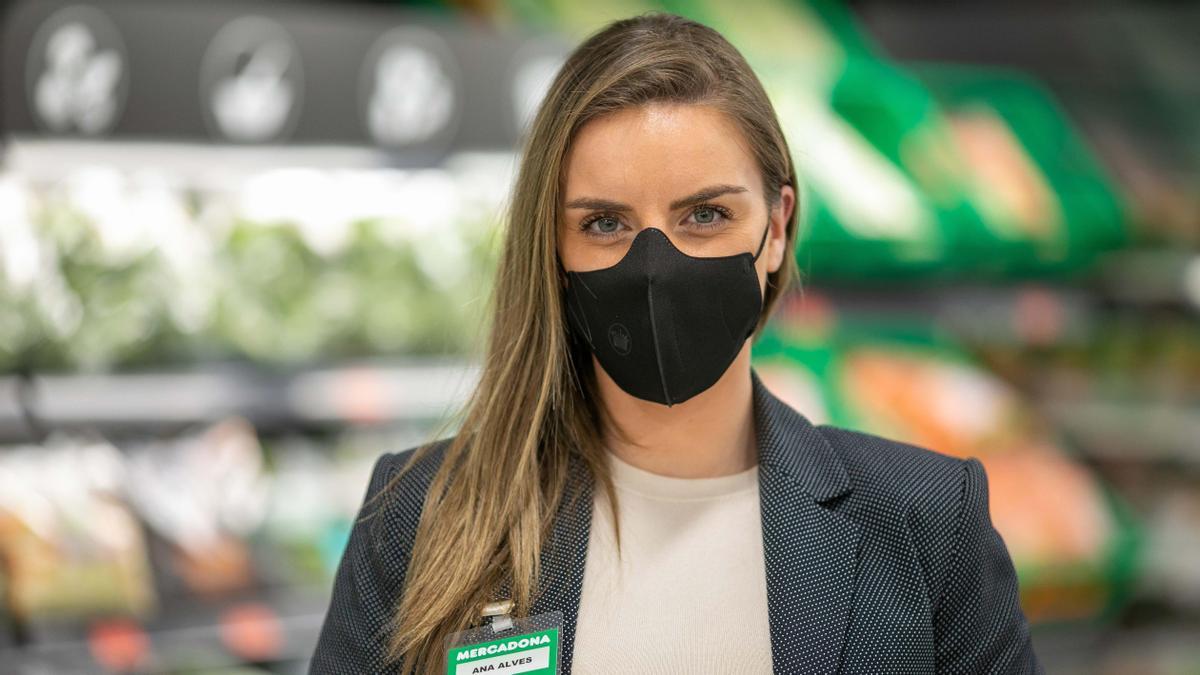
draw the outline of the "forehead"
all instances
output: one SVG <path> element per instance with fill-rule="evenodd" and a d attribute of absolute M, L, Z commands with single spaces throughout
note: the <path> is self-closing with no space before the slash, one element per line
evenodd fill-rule
<path fill-rule="evenodd" d="M 565 161 L 565 198 L 589 197 L 610 198 L 650 205 L 672 200 L 709 185 L 723 183 L 746 185 L 752 192 L 760 189 L 757 164 L 740 128 L 724 113 L 710 106 L 654 103 L 621 110 L 590 121 L 577 132 Z"/>

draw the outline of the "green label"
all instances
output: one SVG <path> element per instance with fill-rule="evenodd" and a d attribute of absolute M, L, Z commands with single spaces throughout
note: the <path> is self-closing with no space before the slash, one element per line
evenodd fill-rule
<path fill-rule="evenodd" d="M 546 630 L 509 637 L 493 641 L 453 647 L 449 650 L 447 675 L 472 675 L 485 672 L 490 675 L 506 675 L 522 673 L 553 675 L 557 673 L 559 628 L 552 628 Z"/>

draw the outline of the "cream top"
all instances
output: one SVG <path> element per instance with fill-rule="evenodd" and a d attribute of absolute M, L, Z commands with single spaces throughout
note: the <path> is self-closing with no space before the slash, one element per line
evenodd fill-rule
<path fill-rule="evenodd" d="M 644 471 L 608 452 L 620 509 L 622 556 L 618 560 L 608 502 L 597 484 L 594 499 L 589 544 L 576 631 L 572 672 L 581 675 L 604 673 L 772 673 L 772 668 L 757 467 L 726 476 L 694 479 L 671 477 Z"/>

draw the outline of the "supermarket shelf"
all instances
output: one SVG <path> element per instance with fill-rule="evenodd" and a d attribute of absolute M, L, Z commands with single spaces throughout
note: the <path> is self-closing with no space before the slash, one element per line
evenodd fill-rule
<path fill-rule="evenodd" d="M 888 277 L 853 279 L 817 279 L 806 285 L 810 290 L 836 297 L 865 302 L 885 310 L 903 304 L 925 312 L 982 301 L 990 305 L 1011 304 L 1032 291 L 1054 295 L 1064 303 L 1088 309 L 1100 304 L 1141 308 L 1172 308 L 1192 313 L 1200 312 L 1200 252 L 1182 248 L 1142 247 L 1102 252 L 1088 271 L 1065 277 L 1023 277 L 1010 280 L 930 279 L 917 278 L 902 280 Z"/>
<path fill-rule="evenodd" d="M 1123 304 L 1141 306 L 1181 306 L 1193 311 L 1200 310 L 1200 253 L 1183 249 L 1136 249 L 1114 252 L 1102 259 L 1096 271 L 1094 284 L 1105 297 Z"/>
<path fill-rule="evenodd" d="M 1108 625 L 1092 625 L 1081 623 L 1051 626 L 1036 625 L 1032 627 L 1032 637 L 1035 649 L 1047 672 L 1064 675 L 1090 675 L 1096 673 L 1192 673 L 1200 662 L 1200 648 L 1194 639 L 1198 625 L 1194 619 L 1176 617 L 1153 626 L 1115 628 Z"/>
<path fill-rule="evenodd" d="M 103 166 L 114 170 L 133 171 L 155 166 L 169 175 L 187 177 L 189 184 L 201 188 L 218 189 L 236 185 L 258 172 L 279 167 L 329 167 L 369 169 L 388 166 L 388 155 L 379 149 L 345 145 L 302 146 L 275 144 L 256 146 L 194 142 L 112 141 L 94 141 L 75 139 L 49 139 L 27 134 L 14 134 L 6 139 L 3 158 L 6 169 L 35 182 L 47 182 L 61 179 L 64 167 Z"/>
<path fill-rule="evenodd" d="M 1032 341 L 1077 342 L 1086 340 L 1101 317 L 1100 300 L 1085 288 L 1063 284 L 1019 282 L 1005 285 L 999 284 L 908 285 L 896 284 L 860 285 L 812 285 L 804 289 L 804 298 L 850 317 L 866 317 L 873 321 L 890 319 L 936 325 L 948 333 L 968 342 L 1023 344 Z"/>
<path fill-rule="evenodd" d="M 1177 405 L 1130 402 L 1062 400 L 1046 396 L 1038 401 L 1038 406 L 1062 429 L 1077 440 L 1089 455 L 1123 461 L 1179 462 L 1200 468 L 1200 408 Z"/>
<path fill-rule="evenodd" d="M 140 654 L 136 673 L 167 673 L 187 670 L 232 668 L 248 663 L 294 663 L 296 672 L 306 665 L 316 643 L 326 610 L 327 594 L 321 594 L 261 601 L 248 598 L 205 613 L 188 611 L 189 616 L 169 616 L 142 624 L 120 620 L 123 630 L 110 632 L 107 639 L 100 637 L 100 630 L 84 636 L 78 627 L 70 637 L 41 639 L 22 647 L 0 648 L 0 662 L 13 673 L 97 673 L 105 657 L 127 659 L 131 649 Z M 231 620 L 234 611 L 250 609 L 245 618 Z"/>
<path fill-rule="evenodd" d="M 463 400 L 478 379 L 477 366 L 459 361 L 369 362 L 365 361 L 282 373 L 261 371 L 248 364 L 190 371 L 102 374 L 37 375 L 27 382 L 15 376 L 0 377 L 0 440 L 29 440 L 34 431 L 26 420 L 26 404 L 40 427 L 44 429 L 137 429 L 170 427 L 215 421 L 230 416 L 242 416 L 261 429 L 335 423 L 364 424 L 437 420 Z"/>

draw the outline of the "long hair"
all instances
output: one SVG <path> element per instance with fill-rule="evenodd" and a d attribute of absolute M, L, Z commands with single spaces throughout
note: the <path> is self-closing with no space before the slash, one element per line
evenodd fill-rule
<path fill-rule="evenodd" d="M 506 214 L 506 231 L 488 306 L 489 326 L 478 383 L 463 408 L 459 432 L 444 446 L 445 454 L 428 490 L 388 644 L 388 659 L 403 660 L 402 671 L 440 669 L 447 635 L 479 624 L 481 606 L 507 581 L 516 616 L 527 614 L 538 592 L 539 555 L 557 509 L 566 492 L 569 456 L 576 453 L 608 496 L 616 524 L 617 502 L 600 438 L 611 419 L 597 398 L 590 354 L 568 333 L 556 244 L 565 157 L 576 132 L 591 119 L 626 108 L 656 102 L 708 105 L 723 112 L 741 129 L 758 163 L 769 208 L 778 203 L 782 186 L 789 185 L 799 193 L 789 148 L 765 89 L 740 53 L 714 29 L 673 14 L 652 12 L 612 22 L 576 47 L 557 73 L 524 140 L 520 164 Z M 799 274 L 794 254 L 797 208 L 788 221 L 784 265 L 768 276 L 762 312 L 755 333 L 756 339 L 781 294 Z M 388 488 L 433 446 L 422 445 Z"/>

